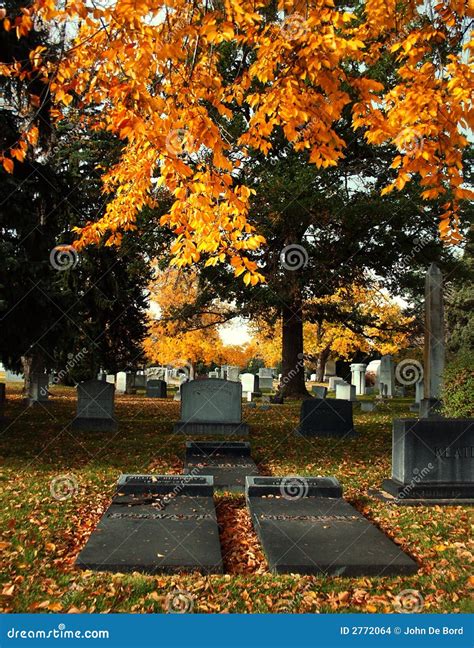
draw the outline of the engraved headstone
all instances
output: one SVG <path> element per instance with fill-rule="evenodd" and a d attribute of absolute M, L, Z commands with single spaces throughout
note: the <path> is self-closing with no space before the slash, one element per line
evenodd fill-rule
<path fill-rule="evenodd" d="M 352 436 L 356 434 L 353 422 L 353 407 L 351 402 L 346 400 L 330 399 L 319 399 L 313 398 L 302 401 L 300 416 L 300 422 L 297 433 L 303 436 L 312 437 L 341 437 Z"/>
<path fill-rule="evenodd" d="M 393 422 L 392 445 L 392 478 L 384 481 L 382 488 L 399 500 L 414 503 L 420 500 L 435 501 L 442 503 L 460 503 L 464 500 L 469 500 L 472 504 L 474 496 L 474 419 L 436 419 L 397 419 Z"/>
<path fill-rule="evenodd" d="M 77 386 L 77 414 L 72 423 L 72 428 L 80 430 L 99 430 L 108 431 L 117 429 L 117 422 L 114 416 L 114 404 L 115 386 L 109 383 L 97 380 L 84 381 Z"/>
<path fill-rule="evenodd" d="M 242 422 L 242 383 L 219 379 L 206 379 L 198 381 L 192 381 L 181 386 L 181 420 L 175 424 L 174 431 L 178 433 L 193 434 L 248 435 L 248 425 Z"/>
<path fill-rule="evenodd" d="M 223 572 L 222 561 L 213 495 L 213 477 L 142 475 L 122 475 L 117 485 L 117 493 L 76 561 L 78 567 L 97 571 L 158 573 L 162 572 L 199 571 L 205 574 Z"/>
<path fill-rule="evenodd" d="M 335 360 L 331 359 L 327 359 L 325 366 L 324 375 L 324 381 L 328 381 L 330 377 L 335 376 L 336 376 L 336 365 Z"/>
<path fill-rule="evenodd" d="M 414 574 L 417 570 L 417 564 L 374 525 L 353 507 L 342 499 L 342 488 L 335 477 L 246 477 L 246 499 L 254 527 L 260 540 L 272 573 L 322 574 L 336 576 L 387 576 L 401 574 Z"/>

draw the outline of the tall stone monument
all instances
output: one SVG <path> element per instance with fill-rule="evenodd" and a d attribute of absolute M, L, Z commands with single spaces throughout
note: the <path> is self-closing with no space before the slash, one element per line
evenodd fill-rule
<path fill-rule="evenodd" d="M 436 264 L 432 262 L 427 273 L 425 283 L 425 320 L 424 343 L 424 396 L 420 404 L 420 418 L 427 418 L 431 416 L 437 416 L 439 411 L 442 383 L 442 377 L 445 361 L 445 341 L 443 295 L 443 280 L 441 271 Z"/>

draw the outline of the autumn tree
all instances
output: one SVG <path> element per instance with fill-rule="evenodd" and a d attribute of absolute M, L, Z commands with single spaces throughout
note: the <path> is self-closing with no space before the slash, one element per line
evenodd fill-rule
<path fill-rule="evenodd" d="M 291 149 L 308 152 L 310 162 L 321 169 L 337 166 L 344 158 L 351 139 L 342 136 L 337 127 L 346 114 L 351 131 L 360 132 L 370 145 L 392 145 L 390 162 L 395 174 L 382 191 L 400 190 L 415 178 L 420 181 L 426 201 L 442 197 L 442 208 L 434 214 L 444 241 L 459 242 L 459 213 L 463 201 L 472 195 L 463 183 L 462 153 L 468 142 L 462 127 L 472 125 L 472 71 L 469 66 L 469 19 L 474 13 L 466 0 L 443 0 L 434 6 L 421 0 L 348 2 L 283 0 L 227 0 L 217 3 L 179 1 L 161 2 L 117 0 L 101 5 L 80 0 L 59 7 L 53 0 L 38 0 L 20 7 L 9 4 L 1 11 L 3 29 L 20 39 L 29 39 L 39 26 L 54 24 L 57 33 L 74 36 L 64 45 L 60 61 L 51 61 L 33 40 L 26 43 L 29 56 L 12 52 L 2 58 L 0 73 L 7 78 L 40 78 L 51 93 L 54 119 L 65 118 L 72 106 L 80 107 L 93 126 L 116 134 L 125 144 L 118 164 L 103 174 L 106 190 L 115 196 L 103 213 L 80 230 L 80 246 L 106 238 L 110 244 L 120 243 L 122 232 L 133 228 L 137 214 L 153 201 L 153 183 L 156 178 L 172 192 L 175 201 L 162 220 L 175 234 L 171 248 L 177 266 L 203 261 L 213 264 L 228 261 L 246 283 L 256 284 L 263 278 L 258 266 L 247 255 L 265 241 L 248 218 L 252 192 L 240 170 L 251 148 L 268 155 L 276 131 L 280 130 Z M 34 146 L 38 107 L 43 105 L 36 91 L 19 140 L 1 151 L 4 167 L 11 172 L 14 159 L 23 156 L 24 145 Z M 243 107 L 242 129 L 235 131 L 230 127 L 234 106 Z M 230 47 L 236 52 L 235 74 L 229 75 L 224 61 Z M 377 76 L 372 70 L 387 60 L 393 61 L 393 74 Z M 88 113 L 90 105 L 100 109 Z"/>
<path fill-rule="evenodd" d="M 227 364 L 244 367 L 255 352 L 253 345 L 224 345 L 219 332 L 220 326 L 229 319 L 224 305 L 216 302 L 205 307 L 195 307 L 199 302 L 201 294 L 199 277 L 194 273 L 170 269 L 162 272 L 157 268 L 150 286 L 149 299 L 152 307 L 149 320 L 148 335 L 144 342 L 144 349 L 149 362 L 183 368 L 194 377 L 197 365 Z"/>

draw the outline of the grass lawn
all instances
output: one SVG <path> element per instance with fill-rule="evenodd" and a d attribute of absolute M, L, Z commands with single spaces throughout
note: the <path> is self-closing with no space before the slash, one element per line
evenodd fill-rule
<path fill-rule="evenodd" d="M 395 597 L 405 590 L 418 590 L 424 601 L 422 612 L 473 612 L 472 543 L 472 509 L 460 507 L 397 507 L 367 496 L 367 488 L 377 487 L 391 472 L 391 418 L 409 416 L 409 399 L 395 399 L 376 412 L 354 414 L 360 437 L 343 442 L 333 439 L 308 440 L 292 436 L 299 417 L 299 403 L 291 403 L 264 410 L 243 408 L 245 420 L 249 423 L 253 457 L 264 475 L 335 475 L 342 483 L 345 497 L 420 563 L 420 570 L 416 576 L 391 578 L 352 578 L 287 575 L 275 576 L 270 573 L 251 524 L 243 496 L 217 493 L 216 504 L 226 574 L 206 577 L 193 572 L 176 575 L 108 574 L 75 570 L 74 561 L 110 501 L 118 475 L 122 472 L 181 473 L 185 438 L 172 435 L 172 423 L 179 418 L 179 402 L 149 399 L 139 396 L 117 396 L 116 414 L 121 424 L 117 433 L 70 432 L 67 427 L 75 415 L 75 390 L 53 386 L 49 407 L 24 408 L 19 389 L 9 384 L 6 414 L 10 421 L 0 436 L 2 504 L 1 512 L 3 568 L 1 590 L 1 611 L 12 612 L 164 612 L 168 595 L 178 590 L 191 593 L 194 612 L 395 612 Z M 51 481 L 65 474 L 78 483 L 75 495 L 60 502 L 51 495 Z"/>

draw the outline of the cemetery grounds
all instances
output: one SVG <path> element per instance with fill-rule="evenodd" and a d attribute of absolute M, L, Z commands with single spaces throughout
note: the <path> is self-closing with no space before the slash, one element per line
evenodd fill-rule
<path fill-rule="evenodd" d="M 141 613 L 166 612 L 169 597 L 184 591 L 196 613 L 266 613 L 397 612 L 402 597 L 418 597 L 417 613 L 473 612 L 474 577 L 472 573 L 472 508 L 459 506 L 394 506 L 368 495 L 367 490 L 378 487 L 391 471 L 391 419 L 408 417 L 411 398 L 393 398 L 371 413 L 355 410 L 354 421 L 360 436 L 349 440 L 296 438 L 292 433 L 299 420 L 300 402 L 274 406 L 267 410 L 243 408 L 244 421 L 249 424 L 252 453 L 262 475 L 335 476 L 342 483 L 344 497 L 420 564 L 415 576 L 353 578 L 270 574 L 242 495 L 217 492 L 215 498 L 225 572 L 222 576 L 191 573 L 167 575 L 115 574 L 76 570 L 74 561 L 111 500 L 120 473 L 182 474 L 185 437 L 173 435 L 173 422 L 178 421 L 180 404 L 171 399 L 147 399 L 142 396 L 116 395 L 117 432 L 72 432 L 69 427 L 77 408 L 74 388 L 51 387 L 50 405 L 25 408 L 19 387 L 9 385 L 6 415 L 10 421 L 0 437 L 2 508 L 2 561 L 1 606 L 3 612 L 132 612 Z"/>

